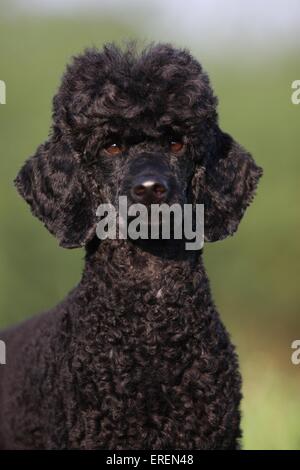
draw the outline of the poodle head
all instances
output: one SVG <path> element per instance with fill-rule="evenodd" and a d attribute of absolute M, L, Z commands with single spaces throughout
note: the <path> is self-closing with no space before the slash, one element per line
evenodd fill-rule
<path fill-rule="evenodd" d="M 132 44 L 124 51 L 113 45 L 106 45 L 102 51 L 92 49 L 75 58 L 67 68 L 59 90 L 53 101 L 53 123 L 50 137 L 25 164 L 16 178 L 17 189 L 30 205 L 33 212 L 59 240 L 61 245 L 67 247 L 83 246 L 94 237 L 97 221 L 96 210 L 101 203 L 117 204 L 119 196 L 127 196 L 129 203 L 137 202 L 146 204 L 203 203 L 205 214 L 205 238 L 210 241 L 219 240 L 235 232 L 246 208 L 251 201 L 261 172 L 250 155 L 229 136 L 219 129 L 216 109 L 217 101 L 213 94 L 208 78 L 197 61 L 185 50 L 176 49 L 167 43 L 149 46 L 139 54 Z"/>

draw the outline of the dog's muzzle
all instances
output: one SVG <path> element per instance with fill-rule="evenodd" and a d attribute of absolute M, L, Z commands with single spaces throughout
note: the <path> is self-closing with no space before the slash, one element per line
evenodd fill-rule
<path fill-rule="evenodd" d="M 168 203 L 175 188 L 175 179 L 172 175 L 168 166 L 163 160 L 163 156 L 158 154 L 141 154 L 130 165 L 128 173 L 128 178 L 126 178 L 126 192 L 134 204 L 135 203 L 140 203 L 147 206 L 154 204 Z"/>
<path fill-rule="evenodd" d="M 168 196 L 169 192 L 169 185 L 167 179 L 159 175 L 155 174 L 147 174 L 145 175 L 140 175 L 133 179 L 132 184 L 130 191 L 131 196 L 133 201 L 137 203 L 141 203 L 145 205 L 155 204 L 159 204 L 167 201 Z"/>

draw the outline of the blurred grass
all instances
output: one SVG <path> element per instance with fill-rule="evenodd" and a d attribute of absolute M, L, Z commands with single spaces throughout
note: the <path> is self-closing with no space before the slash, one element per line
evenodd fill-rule
<path fill-rule="evenodd" d="M 244 388 L 243 414 L 244 448 L 300 449 L 300 410 L 298 398 L 300 382 L 300 368 L 290 364 L 290 345 L 292 340 L 300 337 L 299 248 L 299 203 L 300 137 L 299 129 L 300 107 L 291 105 L 291 81 L 300 78 L 299 50 L 270 60 L 252 57 L 233 58 L 229 55 L 218 61 L 207 58 L 204 65 L 208 71 L 220 101 L 219 111 L 221 126 L 252 152 L 265 171 L 256 198 L 234 238 L 205 247 L 205 257 L 216 303 L 238 349 L 242 368 Z M 91 45 L 101 46 L 102 42 L 138 36 L 135 28 L 104 18 L 100 20 L 22 18 L 15 20 L 0 21 L 0 42 L 1 46 L 0 79 L 5 80 L 7 87 L 7 104 L 0 107 L 0 144 L 1 148 L 0 203 L 1 222 L 0 229 L 1 256 L 0 265 L 0 327 L 11 324 L 57 303 L 79 281 L 83 254 L 83 250 L 69 251 L 59 248 L 57 243 L 31 214 L 24 202 L 17 195 L 12 182 L 21 164 L 47 136 L 51 113 L 51 101 L 66 63 L 72 55 Z M 192 48 L 192 52 L 201 60 L 200 48 Z"/>

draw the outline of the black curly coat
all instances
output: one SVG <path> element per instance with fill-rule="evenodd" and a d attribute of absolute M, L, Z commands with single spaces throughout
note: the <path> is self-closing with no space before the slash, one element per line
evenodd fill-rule
<path fill-rule="evenodd" d="M 1 334 L 7 345 L 7 365 L 1 367 L 0 447 L 11 449 L 232 449 L 239 448 L 241 383 L 236 354 L 212 301 L 208 280 L 199 251 L 185 251 L 183 241 L 167 240 L 146 241 L 116 240 L 101 241 L 95 236 L 96 208 L 102 202 L 116 203 L 118 196 L 127 193 L 134 175 L 147 165 L 168 176 L 173 185 L 167 202 L 205 203 L 205 237 L 207 241 L 220 240 L 235 232 L 246 208 L 252 200 L 261 171 L 248 153 L 218 127 L 215 98 L 206 75 L 197 61 L 185 50 L 176 49 L 169 45 L 158 44 L 149 47 L 139 54 L 132 45 L 123 51 L 112 45 L 105 46 L 102 51 L 88 50 L 69 66 L 54 101 L 53 125 L 50 137 L 25 164 L 16 180 L 17 189 L 30 205 L 33 212 L 58 239 L 61 245 L 68 248 L 86 246 L 86 264 L 81 282 L 59 306 Z M 178 152 L 171 152 L 170 140 L 182 141 Z M 121 150 L 113 156 L 106 150 L 112 146 Z"/>

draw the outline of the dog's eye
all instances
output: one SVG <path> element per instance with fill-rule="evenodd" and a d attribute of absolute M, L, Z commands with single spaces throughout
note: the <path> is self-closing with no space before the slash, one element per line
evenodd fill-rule
<path fill-rule="evenodd" d="M 116 144 L 112 144 L 105 148 L 105 151 L 110 155 L 118 155 L 123 152 L 124 148 L 120 145 Z"/>
<path fill-rule="evenodd" d="M 176 140 L 171 140 L 170 143 L 170 148 L 171 152 L 176 153 L 177 153 L 183 149 L 184 143 L 182 141 Z"/>

